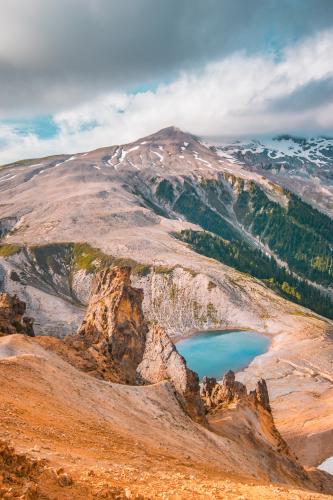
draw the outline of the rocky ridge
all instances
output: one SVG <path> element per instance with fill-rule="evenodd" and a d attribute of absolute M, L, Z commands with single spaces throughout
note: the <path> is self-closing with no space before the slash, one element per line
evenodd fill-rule
<path fill-rule="evenodd" d="M 256 405 L 261 405 L 267 412 L 271 413 L 271 410 L 267 385 L 265 379 L 260 379 L 257 383 L 255 389 L 248 394 L 246 386 L 235 379 L 235 374 L 231 369 L 226 373 L 225 373 L 221 382 L 217 382 L 216 378 L 212 377 L 204 377 L 203 380 L 200 393 L 208 412 L 227 406 L 232 403 L 236 403 L 242 400 L 253 400 Z"/>
<path fill-rule="evenodd" d="M 36 396 L 43 398 L 43 411 L 40 404 L 32 404 L 31 409 L 44 419 L 48 400 L 50 417 L 55 409 L 60 420 L 74 417 L 76 409 L 80 418 L 76 425 L 87 433 L 96 418 L 93 413 L 96 407 L 99 422 L 102 411 L 104 428 L 117 419 L 116 429 L 119 433 L 119 424 L 130 429 L 132 444 L 134 439 L 141 440 L 142 436 L 134 424 L 143 408 L 148 422 L 144 432 L 150 434 L 150 440 L 155 443 L 159 431 L 162 447 L 168 441 L 174 453 L 177 445 L 191 447 L 190 443 L 186 444 L 190 431 L 198 449 L 209 448 L 208 456 L 210 461 L 220 460 L 233 469 L 236 462 L 245 472 L 251 464 L 241 456 L 246 450 L 262 477 L 313 488 L 331 488 L 325 474 L 319 474 L 312 478 L 297 461 L 275 428 L 265 382 L 261 379 L 255 391 L 248 395 L 244 385 L 235 381 L 234 373 L 228 372 L 218 391 L 213 380 L 205 381 L 203 392 L 205 402 L 214 401 L 214 412 L 210 408 L 207 416 L 208 422 L 203 417 L 203 407 L 200 401 L 198 378 L 195 373 L 187 369 L 185 360 L 181 357 L 163 329 L 154 324 L 147 330 L 142 311 L 142 292 L 130 286 L 130 269 L 114 267 L 97 274 L 85 320 L 76 335 L 64 340 L 45 337 L 30 339 L 26 336 L 11 334 L 3 337 L 5 349 L 0 349 L 0 371 L 6 386 L 15 382 L 18 391 L 3 392 L 6 399 L 0 401 L 0 414 L 4 403 L 6 429 L 11 429 L 13 409 L 12 395 L 27 390 L 26 383 L 30 388 L 32 401 L 36 401 Z M 71 488 L 72 498 L 80 498 L 74 489 L 78 487 L 63 469 L 59 469 L 58 476 L 53 474 L 58 486 Z M 92 372 L 83 365 L 91 355 L 99 369 L 97 374 Z M 227 446 L 233 456 L 230 461 L 221 450 Z M 21 424 L 27 429 L 30 425 L 26 412 Z M 18 366 L 22 377 L 13 377 L 13 372 Z M 135 370 L 137 383 L 145 383 L 150 385 L 134 385 L 133 374 Z M 82 428 L 83 408 L 85 413 L 89 412 L 89 419 L 85 418 Z M 81 355 L 83 359 L 81 365 L 73 361 Z M 206 424 L 206 427 L 195 423 L 188 417 Z M 171 437 L 176 431 L 179 435 L 174 443 Z M 158 414 L 162 422 L 153 423 Z M 113 377 L 118 383 L 106 382 Z M 102 381 L 88 375 L 97 375 Z M 116 408 L 122 406 L 118 416 Z M 29 431 L 39 432 L 41 427 Z M 156 428 L 151 434 L 149 426 Z M 11 412 L 6 411 L 8 402 Z M 15 396 L 17 402 L 21 401 L 20 397 Z M 66 410 L 61 413 L 65 402 Z M 43 370 L 42 378 L 38 370 Z"/>
<path fill-rule="evenodd" d="M 317 207 L 332 216 L 333 212 L 333 173 L 332 169 L 333 149 L 333 139 L 328 137 L 313 137 L 309 138 L 286 135 L 282 135 L 273 138 L 245 139 L 230 142 L 226 140 L 218 141 L 215 145 L 218 154 L 245 172 L 259 175 L 266 179 L 282 186 L 298 194 L 309 203 Z"/>
<path fill-rule="evenodd" d="M 223 377 L 222 382 L 218 383 L 215 377 L 204 377 L 201 389 L 201 396 L 208 411 L 212 410 L 216 408 L 247 397 L 247 390 L 245 385 L 235 380 L 235 373 L 230 369 Z"/>

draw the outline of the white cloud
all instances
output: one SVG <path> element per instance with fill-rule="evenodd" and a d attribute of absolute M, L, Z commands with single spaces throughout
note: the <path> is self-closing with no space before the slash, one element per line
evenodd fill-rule
<path fill-rule="evenodd" d="M 319 130 L 333 128 L 333 117 L 331 107 L 324 103 L 317 107 L 305 106 L 304 111 L 280 108 L 275 104 L 308 85 L 333 78 L 333 29 L 317 35 L 286 49 L 278 61 L 273 56 L 248 56 L 244 53 L 236 53 L 222 60 L 206 65 L 201 71 L 185 72 L 169 85 L 160 85 L 155 92 L 143 92 L 131 95 L 116 93 L 102 96 L 88 103 L 54 115 L 54 119 L 59 128 L 59 134 L 54 139 L 42 140 L 31 134 L 25 137 L 19 136 L 9 126 L 0 130 L 0 142 L 5 143 L 0 154 L 0 162 L 53 153 L 82 151 L 108 145 L 130 141 L 169 125 L 174 125 L 198 135 L 246 135 L 298 130 Z"/>

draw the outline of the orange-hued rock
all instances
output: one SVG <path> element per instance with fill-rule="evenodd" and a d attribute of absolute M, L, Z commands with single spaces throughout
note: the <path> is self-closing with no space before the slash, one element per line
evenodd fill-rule
<path fill-rule="evenodd" d="M 85 317 L 75 339 L 71 339 L 74 346 L 83 341 L 82 349 L 87 349 L 92 356 L 100 366 L 106 377 L 124 383 L 135 384 L 137 367 L 142 360 L 145 345 L 147 330 L 142 311 L 143 292 L 139 289 L 132 287 L 130 279 L 130 267 L 114 267 L 100 272 L 95 276 L 89 303 Z"/>
<path fill-rule="evenodd" d="M 261 405 L 261 406 L 271 414 L 271 410 L 269 396 L 267 385 L 265 379 L 260 378 L 262 379 L 259 379 L 256 385 L 255 390 L 250 392 L 250 396 L 252 396 L 257 403 Z"/>
<path fill-rule="evenodd" d="M 294 460 L 279 451 L 272 433 L 266 410 L 262 411 L 261 419 L 258 423 L 255 403 L 233 403 L 221 413 L 208 416 L 211 426 L 205 427 L 194 422 L 182 410 L 175 396 L 172 384 L 168 381 L 150 385 L 138 386 L 110 383 L 94 378 L 72 366 L 55 353 L 45 349 L 39 342 L 41 338 L 30 338 L 20 334 L 0 338 L 0 372 L 1 386 L 0 409 L 0 438 L 11 443 L 17 453 L 48 461 L 41 475 L 26 477 L 26 483 L 35 483 L 38 493 L 27 498 L 69 499 L 74 500 L 101 498 L 154 498 L 205 499 L 220 498 L 233 500 L 237 498 L 315 500 L 328 498 L 318 492 L 333 493 L 332 477 L 318 471 L 306 473 Z M 15 491 L 14 484 L 4 484 L 11 492 Z M 15 463 L 9 473 L 15 475 Z"/>
<path fill-rule="evenodd" d="M 252 401 L 257 405 L 261 405 L 267 412 L 271 413 L 271 410 L 267 385 L 265 379 L 260 379 L 257 383 L 255 389 L 248 394 L 246 386 L 242 383 L 235 380 L 235 373 L 230 369 L 223 377 L 221 383 L 217 382 L 216 378 L 204 377 L 200 393 L 207 411 L 211 411 L 217 408 L 227 407 L 231 403 L 241 401 Z"/>
<path fill-rule="evenodd" d="M 155 323 L 149 330 L 143 359 L 137 370 L 138 377 L 144 383 L 156 383 L 165 380 L 170 380 L 175 388 L 177 396 L 182 406 L 185 410 L 193 419 L 201 422 L 205 421 L 205 410 L 200 395 L 199 379 L 197 374 L 188 368 L 185 360 L 178 352 L 175 346 L 163 328 Z"/>
<path fill-rule="evenodd" d="M 131 286 L 129 267 L 113 267 L 96 274 L 88 307 L 84 320 L 77 334 L 68 337 L 63 341 L 51 338 L 42 338 L 38 341 L 46 347 L 55 351 L 76 367 L 104 380 L 120 383 L 145 385 L 167 380 L 171 382 L 178 400 L 184 410 L 196 421 L 205 422 L 205 410 L 200 396 L 199 379 L 196 373 L 187 368 L 185 360 L 178 352 L 175 346 L 164 330 L 157 324 L 152 325 L 149 331 L 144 319 L 142 308 L 143 291 Z"/>
<path fill-rule="evenodd" d="M 230 369 L 224 376 L 221 383 L 217 382 L 216 378 L 204 377 L 201 392 L 201 397 L 207 409 L 210 410 L 220 406 L 228 404 L 233 401 L 241 399 L 247 396 L 247 391 L 245 385 L 235 380 L 235 373 Z"/>
<path fill-rule="evenodd" d="M 283 466 L 290 470 L 291 465 L 299 475 L 304 476 L 304 480 L 308 479 L 304 470 L 298 462 L 296 457 L 280 434 L 275 425 L 270 405 L 268 389 L 264 378 L 258 381 L 254 390 L 248 393 L 245 385 L 235 380 L 235 374 L 230 369 L 224 376 L 221 383 L 217 382 L 215 378 L 204 378 L 201 390 L 201 395 L 208 413 L 208 422 L 216 433 L 226 433 L 231 436 L 236 435 L 242 427 L 242 433 L 237 435 L 244 441 L 244 449 L 248 448 L 250 442 L 258 442 L 258 449 L 269 447 L 281 456 Z"/>
<path fill-rule="evenodd" d="M 30 336 L 34 336 L 33 325 L 33 318 L 23 316 L 26 310 L 26 306 L 25 302 L 21 301 L 16 295 L 12 296 L 7 293 L 0 293 L 0 336 L 19 333 L 25 334 Z"/>

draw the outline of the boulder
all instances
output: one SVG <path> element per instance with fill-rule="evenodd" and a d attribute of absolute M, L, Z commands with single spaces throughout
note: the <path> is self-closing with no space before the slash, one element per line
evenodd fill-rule
<path fill-rule="evenodd" d="M 34 336 L 33 323 L 33 319 L 29 317 L 23 317 L 26 310 L 26 306 L 25 302 L 21 301 L 16 295 L 12 296 L 7 293 L 0 293 L 0 336 L 19 333 L 31 336 Z"/>

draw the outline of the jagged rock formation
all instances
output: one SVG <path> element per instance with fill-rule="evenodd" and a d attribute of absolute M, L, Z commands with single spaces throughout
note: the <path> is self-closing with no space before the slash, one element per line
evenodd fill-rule
<path fill-rule="evenodd" d="M 261 379 L 257 382 L 255 390 L 250 392 L 250 396 L 252 396 L 257 403 L 261 405 L 264 409 L 271 413 L 271 409 L 270 404 L 268 390 L 266 382 L 264 379 Z"/>
<path fill-rule="evenodd" d="M 235 373 L 230 369 L 224 376 L 221 383 L 217 382 L 216 378 L 204 377 L 201 389 L 201 397 L 207 410 L 210 411 L 218 408 L 222 408 L 227 406 L 233 402 L 248 400 L 253 402 L 257 405 L 261 405 L 267 412 L 271 413 L 271 410 L 267 385 L 265 380 L 261 379 L 257 382 L 255 390 L 251 391 L 248 395 L 246 386 L 240 382 L 235 380 Z"/>
<path fill-rule="evenodd" d="M 130 277 L 131 272 L 129 267 L 113 267 L 104 270 L 96 274 L 88 307 L 84 320 L 77 334 L 67 337 L 62 341 L 58 339 L 42 337 L 38 339 L 40 344 L 56 352 L 76 367 L 102 379 L 119 383 L 134 384 L 151 384 L 169 380 L 183 409 L 196 421 L 205 422 L 205 411 L 200 396 L 199 378 L 195 372 L 187 368 L 185 360 L 179 353 L 163 328 L 154 322 L 149 330 L 145 321 L 142 309 L 143 294 L 142 290 L 132 287 Z"/>
<path fill-rule="evenodd" d="M 228 404 L 233 401 L 242 399 L 247 396 L 247 391 L 245 385 L 235 380 L 235 373 L 230 369 L 224 376 L 221 384 L 217 382 L 216 378 L 204 377 L 201 392 L 201 396 L 207 409 L 212 409 L 220 406 L 224 404 Z"/>
<path fill-rule="evenodd" d="M 31 317 L 23 316 L 26 310 L 26 304 L 17 297 L 16 295 L 12 296 L 7 293 L 0 293 L 0 336 L 19 333 L 25 334 L 30 336 L 34 336 L 33 324 L 33 320 Z"/>
<path fill-rule="evenodd" d="M 142 309 L 143 291 L 130 286 L 130 267 L 106 269 L 96 274 L 89 303 L 85 317 L 77 335 L 77 339 L 82 341 L 91 354 L 104 365 L 104 369 L 112 372 L 114 377 L 120 382 L 134 384 L 136 379 L 136 369 L 142 359 L 146 341 L 147 327 L 144 321 Z"/>
<path fill-rule="evenodd" d="M 147 337 L 146 345 L 142 361 L 138 367 L 137 371 L 138 377 L 143 383 L 156 383 L 167 379 L 171 381 L 176 391 L 177 396 L 183 407 L 191 417 L 195 420 L 203 422 L 205 411 L 200 397 L 199 380 L 198 375 L 187 367 L 185 359 L 179 354 L 175 346 L 162 327 L 154 323 L 149 330 Z"/>
<path fill-rule="evenodd" d="M 306 474 L 302 468 L 298 463 L 295 455 L 276 428 L 271 410 L 268 391 L 266 382 L 263 378 L 258 381 L 254 390 L 248 393 L 245 385 L 235 380 L 235 376 L 234 372 L 230 370 L 224 376 L 221 384 L 216 382 L 216 379 L 205 377 L 203 381 L 201 392 L 201 396 L 204 402 L 208 415 L 208 421 L 216 433 L 222 433 L 229 432 L 231 437 L 234 433 L 244 441 L 244 448 L 247 439 L 257 441 L 260 435 L 264 441 L 264 446 L 268 445 L 281 455 L 283 460 L 292 460 L 294 467 L 298 474 L 303 474 L 306 480 Z M 239 428 L 242 428 L 242 438 L 239 432 Z"/>

